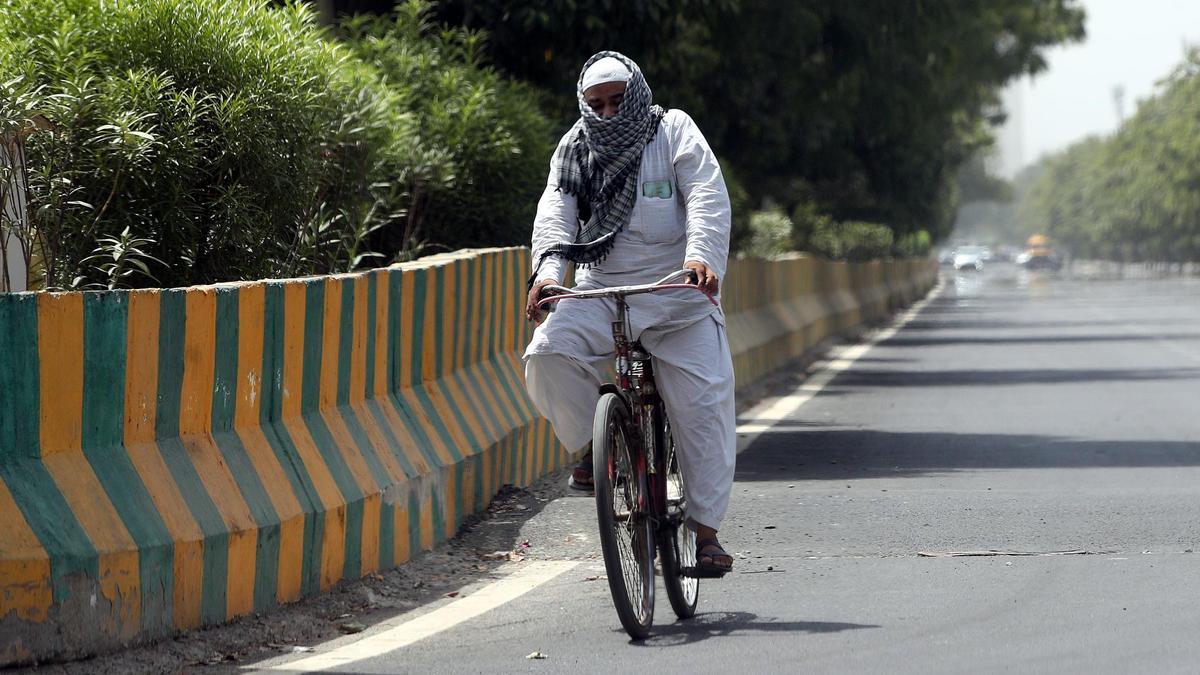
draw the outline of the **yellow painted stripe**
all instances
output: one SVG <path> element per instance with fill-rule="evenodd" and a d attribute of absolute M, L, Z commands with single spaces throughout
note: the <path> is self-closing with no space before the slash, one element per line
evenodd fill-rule
<path fill-rule="evenodd" d="M 103 632 L 132 638 L 140 624 L 139 562 L 136 545 L 81 450 L 83 380 L 83 295 L 74 294 L 45 294 L 38 297 L 38 321 L 41 398 L 41 437 L 43 462 L 98 553 L 99 586 L 104 597 L 115 607 L 109 617 L 115 618 L 116 625 L 109 623 L 100 627 Z"/>
<path fill-rule="evenodd" d="M 78 293 L 44 294 L 38 296 L 38 328 L 40 403 L 40 434 L 41 452 L 43 457 L 60 452 L 78 452 L 81 447 L 83 390 L 83 295 Z"/>
<path fill-rule="evenodd" d="M 203 534 L 155 444 L 155 428 L 157 393 L 160 294 L 156 291 L 130 293 L 127 342 L 124 443 L 131 461 L 148 492 L 173 541 L 173 623 L 178 630 L 200 626 L 203 573 Z"/>
<path fill-rule="evenodd" d="M 391 447 L 378 424 L 375 417 L 363 401 L 352 406 L 355 415 L 381 463 L 385 469 L 391 482 L 396 483 L 404 481 L 407 477 L 395 454 L 396 450 Z"/>
<path fill-rule="evenodd" d="M 226 589 L 227 617 L 249 614 L 253 609 L 253 597 L 257 534 L 257 524 L 217 446 L 211 435 L 211 413 L 214 382 L 216 295 L 211 288 L 187 290 L 183 385 L 181 393 L 180 430 L 182 442 L 199 477 L 229 532 Z"/>
<path fill-rule="evenodd" d="M 434 451 L 443 466 L 454 464 L 454 459 L 432 421 L 426 413 L 413 389 L 407 388 L 397 392 L 397 396 L 407 407 L 416 423 L 420 426 L 432 443 Z"/>
<path fill-rule="evenodd" d="M 262 370 L 265 305 L 265 285 L 253 284 L 239 289 L 239 305 L 238 386 L 235 407 L 235 428 L 244 448 L 271 501 L 280 522 L 280 538 L 276 584 L 276 600 L 281 603 L 300 599 L 302 561 L 304 553 L 304 512 L 286 474 L 260 425 L 261 399 L 263 384 Z"/>
<path fill-rule="evenodd" d="M 504 392 L 503 387 L 490 361 L 482 361 L 473 366 L 468 375 L 468 381 L 480 384 L 475 391 L 481 392 L 484 399 L 484 404 L 494 411 L 501 428 L 497 430 L 497 435 L 493 442 L 498 441 L 512 431 L 512 425 L 520 419 L 512 403 Z"/>
<path fill-rule="evenodd" d="M 387 426 L 401 445 L 392 451 L 402 453 L 408 462 L 418 474 L 425 474 L 429 472 L 430 466 L 424 455 L 420 450 L 417 439 L 409 430 L 408 424 L 401 419 L 401 413 L 396 409 L 394 401 L 390 396 L 379 401 L 379 408 L 386 419 Z"/>
<path fill-rule="evenodd" d="M 126 639 L 133 637 L 141 625 L 139 558 L 136 544 L 107 496 L 105 491 L 81 451 L 69 452 L 57 452 L 44 458 L 43 463 L 54 479 L 65 500 L 86 532 L 98 555 L 100 589 L 107 601 L 112 603 L 113 611 L 110 615 L 98 614 L 105 623 L 100 632 L 117 634 Z M 115 619 L 116 625 L 108 624 L 109 619 Z"/>
<path fill-rule="evenodd" d="M 490 423 L 485 419 L 481 419 L 475 410 L 479 405 L 472 406 L 468 399 L 468 395 L 458 383 L 456 379 L 451 377 L 446 377 L 443 381 L 446 385 L 449 402 L 458 409 L 465 420 L 472 435 L 478 442 L 481 448 L 486 448 L 494 439 L 495 433 Z M 462 446 L 464 456 L 469 454 L 469 446 Z M 456 418 L 448 418 L 446 422 L 457 425 Z"/>
<path fill-rule="evenodd" d="M 4 483 L 0 480 L 0 618 L 14 614 L 19 620 L 37 623 L 46 622 L 50 607 L 53 602 L 51 573 L 49 557 L 25 519 Z"/>
<path fill-rule="evenodd" d="M 321 589 L 326 590 L 341 580 L 344 566 L 345 504 L 335 482 L 317 448 L 301 416 L 301 408 L 306 302 L 306 284 L 301 282 L 284 284 L 284 311 L 285 321 L 282 413 L 284 427 L 292 441 L 325 510 L 321 557 Z"/>
<path fill-rule="evenodd" d="M 342 280 L 327 277 L 324 297 L 320 394 L 319 402 L 320 413 L 340 455 L 346 463 L 357 485 L 364 496 L 360 534 L 361 570 L 366 571 L 368 566 L 373 569 L 377 567 L 379 544 L 380 491 L 383 487 L 372 473 L 360 449 L 354 441 L 337 407 L 337 389 L 341 326 Z"/>

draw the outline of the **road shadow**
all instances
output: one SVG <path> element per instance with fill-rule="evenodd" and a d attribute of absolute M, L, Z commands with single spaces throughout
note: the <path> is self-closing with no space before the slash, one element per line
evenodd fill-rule
<path fill-rule="evenodd" d="M 942 337 L 900 335 L 878 343 L 886 347 L 919 347 L 953 345 L 1004 345 L 1027 344 L 1063 344 L 1145 342 L 1160 341 L 1200 341 L 1200 332 L 1188 332 L 1184 333 L 1164 333 L 1145 335 L 1137 334 L 1082 335 L 1040 336 L 1027 335 L 1007 336 L 964 336 Z"/>
<path fill-rule="evenodd" d="M 970 320 L 948 319 L 918 319 L 905 324 L 905 331 L 940 330 L 969 330 L 976 329 L 999 330 L 1028 328 L 1039 329 L 1056 329 L 1125 326 L 1129 327 L 1142 326 L 1149 324 L 1157 326 L 1194 326 L 1196 321 L 1166 319 L 1158 317 L 1140 322 L 1132 319 L 1058 320 L 1039 321 L 1035 320 L 1007 320 L 985 319 Z"/>
<path fill-rule="evenodd" d="M 861 387 L 865 388 L 884 387 L 929 387 L 1066 384 L 1112 382 L 1134 382 L 1200 379 L 1200 368 L 1082 369 L 931 370 L 876 370 L 856 368 L 839 374 L 830 384 L 829 394 L 834 394 L 842 387 Z"/>
<path fill-rule="evenodd" d="M 735 481 L 840 480 L 880 477 L 902 477 L 985 469 L 1028 469 L 1200 467 L 1200 441 L 1122 440 L 1095 440 L 1027 434 L 984 434 L 933 432 L 893 432 L 848 428 L 812 430 L 796 429 L 763 434 L 739 456 Z"/>
<path fill-rule="evenodd" d="M 782 621 L 767 617 L 760 617 L 753 612 L 715 612 L 701 613 L 690 619 L 654 626 L 652 635 L 644 641 L 630 641 L 631 645 L 645 647 L 666 647 L 687 645 L 716 637 L 726 637 L 749 634 L 777 633 L 782 635 L 791 634 L 815 634 L 834 633 L 849 630 L 880 628 L 880 625 L 817 621 Z M 618 629 L 614 632 L 624 632 Z"/>

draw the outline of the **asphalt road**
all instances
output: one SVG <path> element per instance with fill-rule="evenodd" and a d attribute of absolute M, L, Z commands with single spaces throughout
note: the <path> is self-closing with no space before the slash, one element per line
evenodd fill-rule
<path fill-rule="evenodd" d="M 563 496 L 518 524 L 517 540 L 532 542 L 525 563 L 568 561 L 565 570 L 527 593 L 412 644 L 340 665 L 335 672 L 389 673 L 470 672 L 920 672 L 1196 672 L 1200 665 L 1200 502 L 1200 282 L 1183 280 L 1107 282 L 1029 275 L 999 264 L 978 275 L 946 275 L 939 293 L 898 333 L 872 347 L 797 411 L 759 436 L 740 456 L 730 515 L 720 533 L 727 548 L 738 552 L 735 574 L 702 583 L 699 616 L 676 622 L 660 588 L 655 635 L 641 644 L 630 642 L 616 620 L 596 550 L 592 502 L 585 498 Z M 454 603 L 457 597 L 396 618 L 338 643 L 347 644 Z M 485 580 L 462 590 L 461 599 L 488 588 Z M 1029 554 L 961 556 L 982 551 Z"/>

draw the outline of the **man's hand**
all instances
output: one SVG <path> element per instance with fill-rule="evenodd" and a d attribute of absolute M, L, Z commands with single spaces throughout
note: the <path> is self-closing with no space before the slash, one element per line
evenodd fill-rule
<path fill-rule="evenodd" d="M 525 313 L 527 320 L 536 324 L 540 324 L 544 315 L 545 310 L 538 308 L 537 304 L 540 298 L 542 289 L 547 286 L 556 284 L 555 280 L 545 279 L 534 284 L 528 293 Z"/>
<path fill-rule="evenodd" d="M 719 286 L 719 280 L 716 274 L 705 264 L 701 262 L 692 260 L 684 263 L 683 268 L 692 270 L 696 273 L 698 281 L 698 285 L 709 293 L 714 295 L 718 292 Z"/>

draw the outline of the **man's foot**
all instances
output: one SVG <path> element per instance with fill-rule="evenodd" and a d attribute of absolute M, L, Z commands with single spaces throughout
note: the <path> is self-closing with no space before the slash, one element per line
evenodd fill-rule
<path fill-rule="evenodd" d="M 716 538 L 698 538 L 696 544 L 696 571 L 705 575 L 722 576 L 732 570 L 733 560 L 732 556 L 724 550 Z"/>
<path fill-rule="evenodd" d="M 573 468 L 572 473 L 568 481 L 568 486 L 572 489 L 589 492 L 594 491 L 593 464 L 592 452 L 589 450 L 581 459 L 577 465 Z"/>

